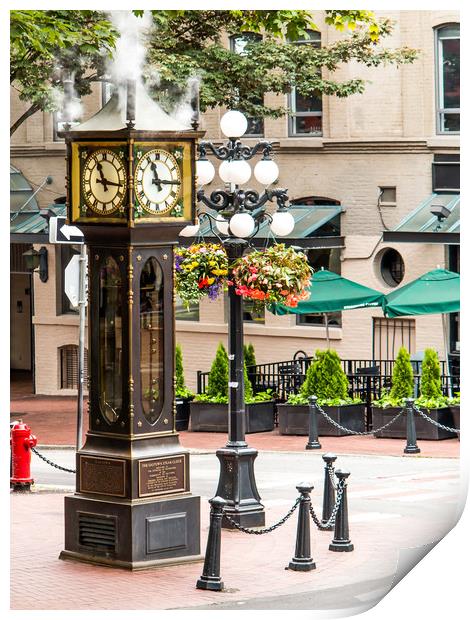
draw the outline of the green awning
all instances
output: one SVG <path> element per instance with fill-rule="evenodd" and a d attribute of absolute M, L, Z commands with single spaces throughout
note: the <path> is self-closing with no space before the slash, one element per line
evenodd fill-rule
<path fill-rule="evenodd" d="M 322 247 L 338 247 L 338 243 L 342 246 L 344 241 L 340 236 L 340 215 L 344 208 L 340 205 L 291 205 L 289 211 L 294 218 L 295 224 L 293 231 L 287 236 L 278 238 L 278 242 L 284 242 L 291 245 L 293 240 L 303 240 L 311 238 L 320 238 L 326 240 Z M 265 221 L 260 227 L 253 239 L 254 241 L 274 239 L 270 229 L 269 221 Z M 206 238 L 214 238 L 209 221 L 204 221 L 199 232 L 199 237 Z M 203 209 L 216 218 L 217 213 L 206 207 Z M 328 237 L 335 241 L 333 246 L 328 245 Z"/>
<path fill-rule="evenodd" d="M 383 298 L 383 310 L 385 315 L 392 318 L 397 317 L 440 313 L 460 312 L 460 274 L 443 269 L 436 269 L 425 274 L 406 285 L 395 290 Z"/>
<path fill-rule="evenodd" d="M 33 195 L 34 191 L 30 184 L 21 172 L 10 164 L 10 213 L 13 214 L 21 209 L 21 212 L 38 212 L 38 205 L 36 199 Z"/>
<path fill-rule="evenodd" d="M 280 304 L 273 305 L 270 309 L 275 314 L 282 315 L 290 313 L 300 314 L 328 313 L 365 307 L 374 307 L 381 306 L 384 297 L 382 293 L 336 274 L 327 270 L 319 270 L 312 275 L 309 289 L 310 295 L 309 299 L 300 302 L 296 308 L 289 308 Z"/>
<path fill-rule="evenodd" d="M 10 234 L 35 234 L 48 233 L 48 223 L 46 219 L 39 214 L 39 211 L 34 212 L 19 212 L 16 217 L 10 219 Z M 53 212 L 56 215 L 65 215 L 66 207 L 63 203 L 62 205 L 54 205 L 48 206 L 48 210 Z"/>
<path fill-rule="evenodd" d="M 403 241 L 433 243 L 458 243 L 460 230 L 460 194 L 439 194 L 433 193 L 421 203 L 410 213 L 392 230 L 384 232 L 384 242 L 390 242 Z M 431 211 L 436 211 L 436 207 L 445 207 L 439 216 Z"/>

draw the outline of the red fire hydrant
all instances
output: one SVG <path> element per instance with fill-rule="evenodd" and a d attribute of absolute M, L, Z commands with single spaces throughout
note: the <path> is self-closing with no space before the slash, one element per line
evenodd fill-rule
<path fill-rule="evenodd" d="M 12 469 L 10 484 L 13 490 L 28 490 L 34 482 L 31 476 L 31 448 L 36 446 L 37 442 L 37 438 L 31 434 L 31 428 L 20 420 L 14 424 L 11 429 L 10 438 Z"/>

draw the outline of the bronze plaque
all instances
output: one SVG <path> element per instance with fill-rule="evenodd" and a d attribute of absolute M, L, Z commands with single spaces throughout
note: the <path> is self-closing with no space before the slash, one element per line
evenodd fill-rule
<path fill-rule="evenodd" d="M 187 491 L 187 471 L 185 454 L 139 460 L 139 497 L 170 494 L 180 492 Z"/>
<path fill-rule="evenodd" d="M 101 457 L 91 457 L 80 455 L 80 492 L 93 493 L 125 497 L 125 460 Z"/>

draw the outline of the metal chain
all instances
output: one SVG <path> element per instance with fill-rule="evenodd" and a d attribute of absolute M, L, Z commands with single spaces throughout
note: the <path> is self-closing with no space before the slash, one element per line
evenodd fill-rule
<path fill-rule="evenodd" d="M 323 524 L 318 518 L 311 504 L 309 510 L 312 519 L 320 531 L 321 530 L 328 530 L 335 522 L 337 513 L 341 504 L 344 492 L 345 484 L 343 479 L 338 485 L 338 491 L 336 500 L 331 514 L 327 522 Z"/>
<path fill-rule="evenodd" d="M 364 436 L 373 435 L 385 429 L 395 422 L 398 418 L 404 412 L 404 408 L 395 416 L 388 422 L 380 428 L 365 432 L 354 431 L 343 426 L 338 423 L 329 416 L 321 407 L 317 402 L 315 405 L 318 411 L 334 426 L 340 430 L 353 435 L 357 435 Z"/>
<path fill-rule="evenodd" d="M 31 448 L 32 452 L 33 452 L 41 459 L 53 467 L 66 472 L 75 474 L 76 470 L 66 468 L 62 466 L 56 464 L 51 461 L 41 454 L 40 454 L 36 448 L 32 447 Z"/>
<path fill-rule="evenodd" d="M 335 471 L 334 467 L 330 464 L 327 465 L 328 474 L 329 472 L 330 481 L 334 489 L 337 490 L 338 488 L 335 477 L 334 472 Z"/>
<path fill-rule="evenodd" d="M 262 535 L 273 531 L 285 523 L 291 516 L 295 511 L 301 500 L 301 496 L 299 496 L 292 507 L 285 516 L 272 526 L 263 528 L 256 529 L 250 528 L 246 528 L 240 525 L 225 513 L 224 515 L 228 522 L 232 524 L 235 528 L 244 533 L 249 534 Z"/>
<path fill-rule="evenodd" d="M 424 413 L 423 411 L 419 409 L 419 407 L 414 404 L 413 405 L 413 409 L 421 416 L 426 420 L 437 427 L 447 431 L 450 432 L 460 433 L 460 429 L 455 429 L 441 424 L 435 421 Z M 427 408 L 428 412 L 429 414 L 429 408 L 428 410 Z"/>

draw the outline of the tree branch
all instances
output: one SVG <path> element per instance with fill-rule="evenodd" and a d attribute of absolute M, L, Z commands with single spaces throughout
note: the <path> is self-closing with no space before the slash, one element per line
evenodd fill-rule
<path fill-rule="evenodd" d="M 35 113 L 40 110 L 40 106 L 37 104 L 33 104 L 30 108 L 23 113 L 13 124 L 10 128 L 10 136 L 12 136 L 15 131 L 31 116 Z"/>

